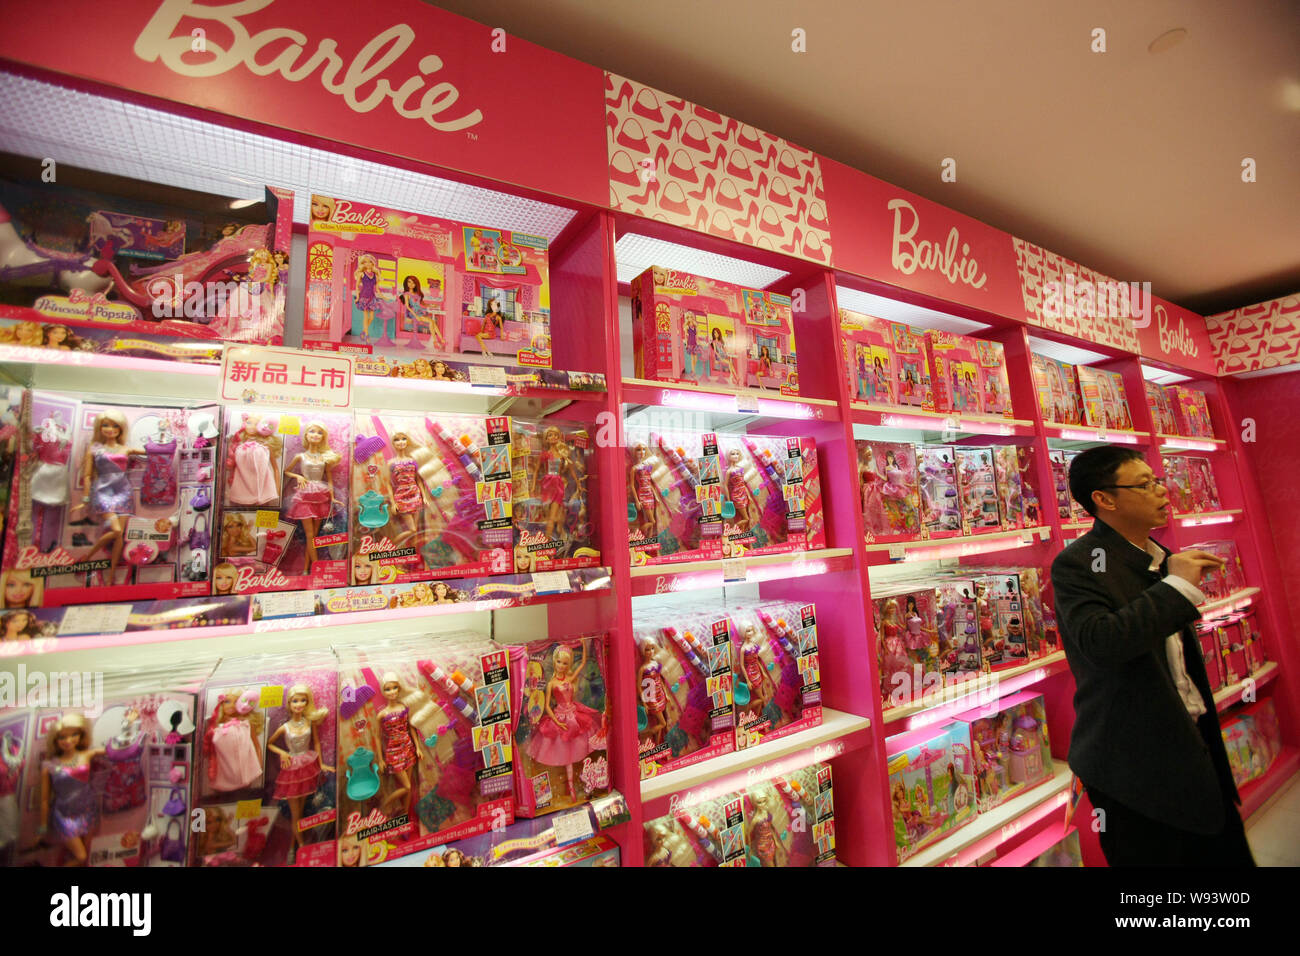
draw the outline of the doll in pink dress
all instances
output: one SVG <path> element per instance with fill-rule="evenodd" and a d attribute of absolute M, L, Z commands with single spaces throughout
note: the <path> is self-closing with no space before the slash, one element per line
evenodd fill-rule
<path fill-rule="evenodd" d="M 582 658 L 577 667 L 573 669 L 573 651 L 564 645 L 557 646 L 552 654 L 553 676 L 546 686 L 544 713 L 527 745 L 527 752 L 534 760 L 545 765 L 565 768 L 569 798 L 577 800 L 574 781 L 574 764 L 579 763 L 593 750 L 589 739 L 600 730 L 600 713 L 576 700 L 576 684 L 585 669 L 588 658 L 587 648 L 584 641 Z"/>
<path fill-rule="evenodd" d="M 412 725 L 410 711 L 404 700 L 406 691 L 396 672 L 387 672 L 382 676 L 381 691 L 387 705 L 378 712 L 379 740 L 374 750 L 380 775 L 393 774 L 398 785 L 389 795 L 384 804 L 386 814 L 388 807 L 401 806 L 411 792 L 413 785 L 412 769 L 425 760 L 424 751 Z"/>
<path fill-rule="evenodd" d="M 542 438 L 543 449 L 539 455 L 532 479 L 535 487 L 539 488 L 545 524 L 544 532 L 548 538 L 555 538 L 559 533 L 565 512 L 566 479 L 571 476 L 575 477 L 568 444 L 564 442 L 559 428 L 552 426 L 545 429 Z"/>
<path fill-rule="evenodd" d="M 322 762 L 319 728 L 329 713 L 326 709 L 315 706 L 311 689 L 307 684 L 295 684 L 289 688 L 286 706 L 291 716 L 270 737 L 266 746 L 279 756 L 281 763 L 275 785 L 274 800 L 287 799 L 291 815 L 291 845 L 287 863 L 293 864 L 302 839 L 299 823 L 306 800 L 317 792 L 324 772 L 333 772 L 334 768 Z M 274 746 L 282 737 L 288 750 Z"/>
<path fill-rule="evenodd" d="M 726 496 L 735 508 L 734 522 L 742 531 L 748 531 L 761 521 L 761 515 L 745 475 L 742 452 L 737 448 L 732 448 L 727 453 L 727 468 L 725 473 L 724 486 Z"/>
<path fill-rule="evenodd" d="M 297 481 L 284 517 L 301 521 L 306 540 L 306 555 L 303 573 L 309 573 L 317 555 L 315 542 L 320 522 L 329 518 L 336 504 L 332 475 L 334 468 L 342 457 L 330 447 L 328 432 L 322 422 L 312 421 L 307 424 L 302 438 L 302 450 L 290 463 L 285 472 L 286 477 L 292 477 Z"/>
<path fill-rule="evenodd" d="M 896 674 L 910 674 L 911 661 L 906 652 L 898 602 L 893 597 L 885 601 L 882 607 L 879 628 L 882 652 L 881 673 L 884 695 L 888 698 L 892 689 L 896 687 Z"/>
<path fill-rule="evenodd" d="M 227 487 L 226 500 L 229 505 L 277 507 L 280 500 L 280 483 L 277 468 L 281 458 L 282 440 L 276 433 L 277 423 L 273 418 L 263 418 L 260 414 L 245 412 L 240 427 L 227 441 L 227 450 L 225 462 Z"/>
<path fill-rule="evenodd" d="M 657 538 L 663 528 L 668 526 L 671 520 L 671 514 L 655 480 L 655 472 L 663 467 L 650 458 L 650 452 L 646 445 L 638 442 L 630 450 L 632 462 L 628 470 L 628 499 L 632 506 L 630 516 L 636 527 L 647 541 Z"/>
<path fill-rule="evenodd" d="M 255 784 L 262 775 L 262 754 L 260 744 L 263 716 L 256 706 L 258 692 L 252 690 L 239 694 L 231 690 L 220 695 L 208 723 L 204 739 L 204 752 L 208 784 L 213 792 L 230 792 L 242 790 Z"/>

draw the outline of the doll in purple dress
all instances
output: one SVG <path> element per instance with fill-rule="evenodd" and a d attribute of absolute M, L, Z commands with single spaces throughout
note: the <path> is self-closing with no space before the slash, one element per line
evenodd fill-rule
<path fill-rule="evenodd" d="M 82 462 L 82 482 L 83 496 L 78 510 L 88 510 L 93 517 L 104 525 L 105 531 L 81 560 L 89 560 L 101 550 L 109 550 L 110 568 L 106 584 L 113 586 L 124 543 L 124 517 L 134 513 L 134 492 L 127 473 L 130 456 L 144 457 L 144 450 L 128 447 L 125 440 L 128 430 L 127 420 L 123 413 L 114 409 L 106 409 L 94 418 L 91 439 Z"/>
<path fill-rule="evenodd" d="M 45 758 L 42 764 L 40 800 L 40 824 L 37 831 L 37 843 L 44 842 L 52 834 L 72 857 L 73 865 L 85 866 L 88 861 L 89 840 L 99 824 L 99 799 L 90 782 L 91 761 L 105 753 L 104 749 L 92 749 L 91 726 L 85 717 L 76 713 L 66 713 L 51 729 L 47 737 Z"/>
<path fill-rule="evenodd" d="M 371 253 L 362 253 L 359 258 L 354 278 L 355 287 L 354 301 L 363 314 L 363 336 L 368 341 L 378 301 L 377 289 L 379 278 L 376 259 Z"/>

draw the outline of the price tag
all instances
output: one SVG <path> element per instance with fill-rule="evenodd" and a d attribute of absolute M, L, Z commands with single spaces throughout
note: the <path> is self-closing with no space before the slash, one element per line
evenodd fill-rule
<path fill-rule="evenodd" d="M 571 591 L 569 576 L 566 571 L 551 571 L 547 572 L 533 572 L 531 578 L 536 594 L 540 595 L 566 593 Z"/>
<path fill-rule="evenodd" d="M 1035 534 L 1033 531 L 1023 531 L 1021 535 L 1021 539 L 1024 544 L 1032 544 L 1034 540 Z"/>
<path fill-rule="evenodd" d="M 283 592 L 266 592 L 256 596 L 261 610 L 261 618 L 266 619 L 309 616 L 315 614 L 315 596 L 313 591 L 287 591 Z"/>
<path fill-rule="evenodd" d="M 257 528 L 268 529 L 273 529 L 278 527 L 280 516 L 278 511 L 270 510 L 257 510 L 256 515 L 255 524 Z"/>
<path fill-rule="evenodd" d="M 585 807 L 571 812 L 557 815 L 553 826 L 556 845 L 562 846 L 588 838 L 594 835 L 594 830 L 591 823 L 589 814 Z"/>
<path fill-rule="evenodd" d="M 891 560 L 899 560 L 903 558 L 906 552 L 906 550 L 902 544 L 894 544 L 889 546 L 888 555 Z"/>
<path fill-rule="evenodd" d="M 283 706 L 284 700 L 284 687 L 281 685 L 274 685 L 270 686 L 264 686 L 261 688 L 258 705 L 260 709 L 274 708 Z"/>
<path fill-rule="evenodd" d="M 493 366 L 468 366 L 470 384 L 474 386 L 493 387 L 505 387 L 507 382 L 504 368 Z"/>
<path fill-rule="evenodd" d="M 69 636 L 103 634 L 119 634 L 125 632 L 132 607 L 130 603 L 120 604 L 90 605 L 76 605 L 67 607 L 59 624 L 58 636 Z"/>
<path fill-rule="evenodd" d="M 747 394 L 738 394 L 735 396 L 736 404 L 736 412 L 744 414 L 758 414 L 760 411 L 760 400 L 758 396 Z"/>
<path fill-rule="evenodd" d="M 240 801 L 236 804 L 236 820 L 253 819 L 259 817 L 262 813 L 261 799 L 254 798 Z"/>
<path fill-rule="evenodd" d="M 296 416 L 290 415 L 286 415 L 281 417 L 277 431 L 278 434 L 285 435 L 300 435 L 301 427 L 300 419 Z"/>
<path fill-rule="evenodd" d="M 747 568 L 744 559 L 723 559 L 723 573 L 724 583 L 742 582 L 746 580 L 747 576 Z"/>

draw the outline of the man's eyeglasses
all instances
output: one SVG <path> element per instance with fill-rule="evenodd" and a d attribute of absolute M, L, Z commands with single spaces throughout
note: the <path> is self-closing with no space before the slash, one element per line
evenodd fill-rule
<path fill-rule="evenodd" d="M 1157 485 L 1163 484 L 1163 478 L 1153 476 L 1151 479 L 1139 484 L 1113 484 L 1100 486 L 1100 489 L 1119 489 L 1124 488 L 1140 490 L 1144 493 L 1148 494 L 1154 491 Z"/>

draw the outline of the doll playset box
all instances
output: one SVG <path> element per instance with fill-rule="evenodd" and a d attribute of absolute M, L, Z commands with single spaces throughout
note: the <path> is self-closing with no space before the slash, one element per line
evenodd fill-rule
<path fill-rule="evenodd" d="M 922 537 L 933 538 L 957 537 L 962 533 L 960 499 L 953 446 L 945 445 L 916 446 Z"/>
<path fill-rule="evenodd" d="M 900 863 L 914 855 L 917 851 L 971 821 L 976 816 L 976 792 L 973 777 L 973 762 L 968 745 L 958 741 L 945 729 L 926 740 L 900 752 L 891 752 L 888 758 L 888 781 L 894 824 L 896 846 Z"/>
<path fill-rule="evenodd" d="M 191 842 L 191 866 L 334 866 L 336 861 L 337 792 L 336 779 L 338 675 L 333 653 L 324 652 L 223 660 L 210 677 L 200 697 L 201 722 L 195 778 L 195 806 L 203 809 L 206 827 Z"/>
<path fill-rule="evenodd" d="M 1272 700 L 1266 698 L 1237 712 L 1223 721 L 1221 730 L 1235 784 L 1240 787 L 1265 775 L 1281 752 L 1282 746 L 1279 727 Z"/>
<path fill-rule="evenodd" d="M 1173 396 L 1173 409 L 1177 427 L 1176 434 L 1188 437 L 1214 438 L 1215 436 L 1205 393 L 1197 389 L 1174 385 L 1171 389 Z"/>
<path fill-rule="evenodd" d="M 879 406 L 892 406 L 900 404 L 897 398 L 897 376 L 891 323 L 887 320 L 840 308 L 839 315 L 843 359 L 851 394 L 857 399 Z"/>
<path fill-rule="evenodd" d="M 1227 598 L 1235 592 L 1247 586 L 1246 578 L 1239 551 L 1234 540 L 1213 540 L 1190 545 L 1191 548 L 1204 550 L 1220 557 L 1224 562 L 1221 568 L 1207 568 L 1203 575 L 1200 587 L 1210 601 Z"/>
<path fill-rule="evenodd" d="M 213 546 L 212 589 L 219 594 L 342 587 L 349 581 L 348 541 L 351 517 L 348 460 L 352 447 L 352 417 L 347 414 L 298 414 L 242 405 L 225 410 L 220 507 L 211 522 L 210 537 Z M 208 528 L 196 532 L 201 541 Z"/>
<path fill-rule="evenodd" d="M 782 395 L 799 395 L 796 346 L 791 298 L 785 296 L 653 266 L 631 281 L 631 303 L 636 376 L 657 381 L 779 391 Z"/>
<path fill-rule="evenodd" d="M 1001 506 L 996 472 L 994 464 L 994 450 L 992 446 L 954 446 L 963 534 L 978 534 L 1002 530 L 1004 526 L 1004 517 Z"/>
<path fill-rule="evenodd" d="M 752 556 L 818 549 L 825 546 L 825 532 L 815 440 L 808 438 L 719 434 L 716 438 L 722 481 L 722 552 L 724 557 Z M 708 447 L 709 434 L 702 439 Z"/>
<path fill-rule="evenodd" d="M 1171 389 L 1150 381 L 1144 381 L 1144 386 L 1147 404 L 1155 433 L 1163 435 L 1176 435 L 1178 427 L 1174 409 L 1175 399 Z"/>
<path fill-rule="evenodd" d="M 51 393 L 26 392 L 19 413 L 19 451 L 12 482 L 4 547 L 3 575 L 8 605 L 32 607 L 155 598 L 175 598 L 209 593 L 211 537 L 216 485 L 219 406 L 120 406 L 71 400 Z"/>
<path fill-rule="evenodd" d="M 734 698 L 733 636 L 731 619 L 720 611 L 680 608 L 661 608 L 639 616 L 634 629 L 637 651 L 638 724 L 639 756 L 642 779 L 733 752 L 736 745 Z"/>
<path fill-rule="evenodd" d="M 972 414 L 982 413 L 981 399 L 983 392 L 981 382 L 982 372 L 977 343 L 972 338 L 945 331 L 927 331 L 925 337 L 930 361 L 936 411 Z M 993 387 L 998 387 L 995 378 Z"/>
<path fill-rule="evenodd" d="M 355 437 L 347 463 L 351 471 L 352 505 L 356 512 L 352 525 L 351 570 L 353 584 L 399 584 L 455 577 L 513 573 L 515 539 L 511 420 L 507 417 L 437 415 L 413 416 L 358 412 L 355 419 Z M 559 497 L 562 512 L 576 466 L 569 464 L 561 474 L 543 476 L 563 480 L 546 485 L 548 503 Z"/>
<path fill-rule="evenodd" d="M 514 720 L 514 791 L 517 816 L 532 817 L 577 806 L 608 793 L 611 785 L 608 749 L 607 646 L 605 635 L 543 640 L 509 646 L 511 709 Z"/>
<path fill-rule="evenodd" d="M 1083 424 L 1083 415 L 1080 405 L 1079 380 L 1076 367 L 1072 365 L 1035 353 L 1032 356 L 1032 373 L 1041 414 L 1045 421 L 1063 425 Z"/>
<path fill-rule="evenodd" d="M 814 605 L 791 602 L 765 602 L 755 605 L 742 605 L 729 612 L 732 641 L 733 692 L 737 751 L 788 736 L 821 724 L 822 714 L 816 612 Z"/>
<path fill-rule="evenodd" d="M 996 712 L 990 713 L 990 708 L 977 708 L 957 716 L 948 729 L 955 745 L 968 753 L 979 812 L 984 812 L 1051 778 L 1053 774 L 1050 743 L 1042 694 L 1025 691 L 1004 698 L 998 702 Z"/>
<path fill-rule="evenodd" d="M 1133 431 L 1133 422 L 1122 377 L 1119 373 L 1085 366 L 1077 366 L 1077 373 L 1083 410 L 1083 424 L 1098 428 L 1128 431 Z"/>
<path fill-rule="evenodd" d="M 458 633 L 374 645 L 337 647 L 339 659 L 339 823 L 340 857 L 353 855 L 358 848 L 367 860 L 381 863 L 513 822 L 511 706 L 507 649 L 478 634 Z"/>
<path fill-rule="evenodd" d="M 856 439 L 855 443 L 858 459 L 865 539 L 868 543 L 917 540 L 923 537 L 921 518 L 921 495 L 919 487 L 917 449 L 910 444 Z M 938 523 L 943 523 L 941 512 Z"/>
<path fill-rule="evenodd" d="M 513 419 L 512 466 L 515 572 L 560 570 L 596 566 L 601 563 L 594 513 L 589 504 L 597 490 L 592 483 L 593 441 L 587 429 L 561 424 L 550 425 Z"/>
<path fill-rule="evenodd" d="M 632 563 L 636 566 L 722 558 L 726 489 L 723 483 L 721 456 L 716 434 L 687 432 L 671 433 L 628 427 L 626 434 L 628 522 L 628 537 Z"/>
<path fill-rule="evenodd" d="M 932 364 L 925 334 L 905 324 L 894 322 L 890 324 L 893 343 L 896 378 L 895 400 L 899 406 L 916 407 L 928 411 L 936 411 L 936 395 L 932 380 Z"/>
<path fill-rule="evenodd" d="M 67 350 L 114 352 L 203 361 L 220 360 L 216 353 L 168 344 L 169 339 L 214 340 L 272 345 L 283 342 L 293 203 L 293 192 L 268 187 L 261 212 L 250 208 L 232 216 L 225 200 L 205 213 L 149 201 L 65 187 L 56 183 L 24 184 L 0 181 L 0 316 L 8 319 L 0 337 L 16 344 Z"/>
<path fill-rule="evenodd" d="M 363 349 L 395 347 L 418 355 L 451 357 L 474 355 L 476 361 L 550 368 L 551 363 L 550 296 L 547 240 L 543 237 L 413 214 L 344 199 L 312 195 L 303 342 L 306 347 Z"/>
<path fill-rule="evenodd" d="M 1013 413 L 1008 373 L 1006 367 L 1004 346 L 998 342 L 981 339 L 974 340 L 979 369 L 980 407 L 983 414 L 1011 418 Z"/>

